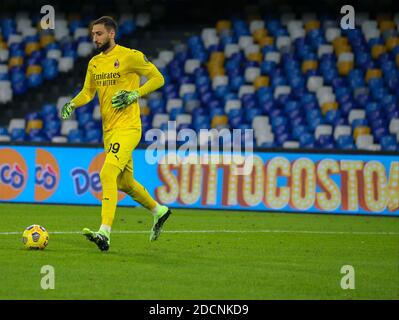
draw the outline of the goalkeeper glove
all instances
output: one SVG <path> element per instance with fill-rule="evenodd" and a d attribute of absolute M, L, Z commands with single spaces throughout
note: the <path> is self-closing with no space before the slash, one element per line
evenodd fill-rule
<path fill-rule="evenodd" d="M 131 104 L 138 99 L 140 95 L 139 94 L 137 90 L 131 91 L 122 90 L 115 93 L 112 98 L 112 104 L 113 108 L 118 109 L 124 108 Z"/>
<path fill-rule="evenodd" d="M 68 102 L 62 107 L 61 114 L 61 118 L 64 120 L 69 119 L 71 116 L 76 106 L 75 105 L 73 102 Z"/>

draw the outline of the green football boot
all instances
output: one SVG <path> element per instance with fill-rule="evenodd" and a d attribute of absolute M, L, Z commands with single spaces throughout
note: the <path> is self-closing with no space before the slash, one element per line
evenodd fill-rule
<path fill-rule="evenodd" d="M 164 206 L 163 207 L 165 208 L 164 212 L 160 211 L 160 212 L 154 215 L 154 221 L 153 226 L 151 230 L 150 237 L 150 241 L 154 241 L 157 240 L 161 232 L 162 228 L 164 224 L 171 214 L 171 210 Z"/>

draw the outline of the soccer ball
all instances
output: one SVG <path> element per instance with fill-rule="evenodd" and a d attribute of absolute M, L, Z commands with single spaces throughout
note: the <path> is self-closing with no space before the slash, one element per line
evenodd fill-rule
<path fill-rule="evenodd" d="M 35 224 L 28 227 L 24 230 L 22 238 L 24 246 L 27 249 L 38 250 L 43 250 L 48 244 L 49 239 L 49 235 L 46 229 L 44 227 Z"/>

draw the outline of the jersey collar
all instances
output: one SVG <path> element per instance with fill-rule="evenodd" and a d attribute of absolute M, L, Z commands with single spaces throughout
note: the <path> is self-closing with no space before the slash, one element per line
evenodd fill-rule
<path fill-rule="evenodd" d="M 120 45 L 116 44 L 115 45 L 109 52 L 105 54 L 104 52 L 101 52 L 101 55 L 106 56 L 111 56 L 115 51 L 115 49 Z"/>

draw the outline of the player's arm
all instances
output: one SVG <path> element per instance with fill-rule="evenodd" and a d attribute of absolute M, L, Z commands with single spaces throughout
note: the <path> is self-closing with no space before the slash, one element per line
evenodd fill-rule
<path fill-rule="evenodd" d="M 84 85 L 81 91 L 69 102 L 64 105 L 61 111 L 61 118 L 65 120 L 66 119 L 70 118 L 72 114 L 75 109 L 88 103 L 94 98 L 96 90 L 94 80 L 91 69 L 92 67 L 90 62 L 86 74 Z"/>
<path fill-rule="evenodd" d="M 123 108 L 129 105 L 135 101 L 140 97 L 142 97 L 156 90 L 164 85 L 164 78 L 163 76 L 156 67 L 156 66 L 149 61 L 142 52 L 134 50 L 131 56 L 131 70 L 136 73 L 147 78 L 147 81 L 141 86 L 137 89 L 129 92 L 124 90 L 118 92 L 114 95 L 112 100 L 112 104 L 114 108 Z"/>
<path fill-rule="evenodd" d="M 150 62 L 142 52 L 137 51 L 134 55 L 133 66 L 134 71 L 142 76 L 146 77 L 147 81 L 143 85 L 137 89 L 140 97 L 144 96 L 156 90 L 164 85 L 164 78 L 163 76 L 154 64 Z"/>

